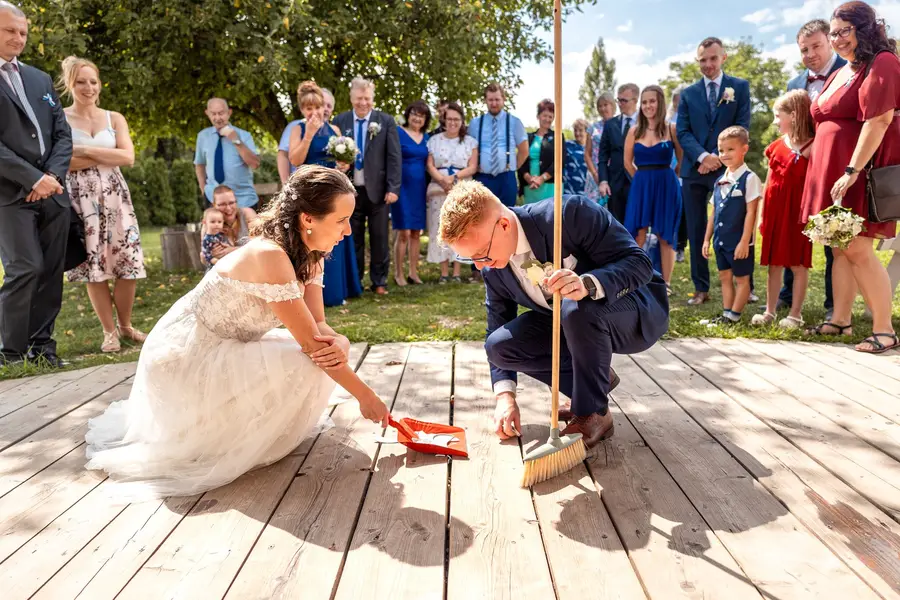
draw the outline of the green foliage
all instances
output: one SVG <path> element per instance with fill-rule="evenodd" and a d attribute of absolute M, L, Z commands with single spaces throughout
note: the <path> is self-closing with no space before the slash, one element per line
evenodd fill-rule
<path fill-rule="evenodd" d="M 586 69 L 584 75 L 584 82 L 579 90 L 579 98 L 583 105 L 585 118 L 590 122 L 596 121 L 599 117 L 596 107 L 598 96 L 604 92 L 614 92 L 616 85 L 616 61 L 607 57 L 603 38 L 600 37 L 593 50 L 590 64 Z"/>
<path fill-rule="evenodd" d="M 144 174 L 143 161 L 137 160 L 132 168 L 123 168 L 122 171 L 128 185 L 134 208 L 137 221 L 139 226 L 145 226 L 150 225 L 151 221 L 150 205 L 151 200 L 148 193 L 148 189 L 144 181 Z"/>
<path fill-rule="evenodd" d="M 163 159 L 155 158 L 143 160 L 144 178 L 144 184 L 147 189 L 150 202 L 151 223 L 155 225 L 164 226 L 176 224 L 177 216 L 173 196 L 169 181 L 168 165 Z"/>
<path fill-rule="evenodd" d="M 199 221 L 202 216 L 201 206 L 203 201 L 198 186 L 194 166 L 191 160 L 181 158 L 173 161 L 169 169 L 169 185 L 173 200 L 177 223 L 194 223 Z"/>
<path fill-rule="evenodd" d="M 470 107 L 480 100 L 485 83 L 495 79 L 512 90 L 521 83 L 516 71 L 523 61 L 548 59 L 551 48 L 535 34 L 552 26 L 552 3 L 545 0 L 373 0 L 357 1 L 321 0 L 66 0 L 62 1 L 24 0 L 21 6 L 31 19 L 30 42 L 22 59 L 56 76 L 62 59 L 72 53 L 98 62 L 104 84 L 102 104 L 127 116 L 141 146 L 150 146 L 159 137 L 178 137 L 192 145 L 197 132 L 209 125 L 203 111 L 209 96 L 224 96 L 234 110 L 233 123 L 252 132 L 258 141 L 265 135 L 278 136 L 297 111 L 291 107 L 297 85 L 307 78 L 335 91 L 338 112 L 349 108 L 349 81 L 358 74 L 375 80 L 378 107 L 396 115 L 413 99 L 455 98 Z M 593 0 L 567 0 L 566 15 Z"/>
<path fill-rule="evenodd" d="M 277 168 L 277 150 L 264 150 L 259 153 L 260 161 L 260 167 L 254 171 L 254 183 L 280 183 L 280 177 Z"/>
<path fill-rule="evenodd" d="M 750 151 L 746 158 L 746 162 L 751 169 L 763 178 L 767 166 L 763 153 L 764 149 L 777 135 L 777 131 L 772 127 L 773 119 L 772 108 L 776 99 L 786 91 L 788 77 L 784 70 L 784 62 L 771 58 L 763 59 L 761 50 L 752 44 L 750 40 L 742 40 L 734 44 L 726 44 L 727 58 L 723 70 L 730 75 L 749 80 L 752 106 L 752 112 L 750 133 L 751 141 Z M 669 66 L 673 74 L 661 83 L 669 97 L 678 84 L 691 84 L 700 79 L 702 75 L 696 62 L 674 62 Z"/>

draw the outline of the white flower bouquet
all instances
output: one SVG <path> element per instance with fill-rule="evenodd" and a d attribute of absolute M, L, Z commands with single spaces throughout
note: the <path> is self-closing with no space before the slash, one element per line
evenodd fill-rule
<path fill-rule="evenodd" d="M 837 205 L 833 205 L 810 217 L 803 233 L 813 242 L 840 249 L 848 248 L 853 239 L 859 236 L 861 232 L 865 230 L 863 218 L 856 214 L 850 209 Z"/>
<path fill-rule="evenodd" d="M 354 140 L 350 137 L 342 136 L 335 136 L 330 138 L 326 147 L 326 152 L 336 160 L 342 162 L 353 165 L 359 152 Z"/>

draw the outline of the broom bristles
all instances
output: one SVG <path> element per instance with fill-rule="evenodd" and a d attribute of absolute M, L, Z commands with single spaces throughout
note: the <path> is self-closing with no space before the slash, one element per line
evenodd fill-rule
<path fill-rule="evenodd" d="M 523 488 L 530 487 L 535 484 L 550 479 L 570 470 L 586 459 L 586 448 L 583 440 L 579 439 L 573 443 L 551 454 L 531 460 L 526 460 L 522 483 Z"/>

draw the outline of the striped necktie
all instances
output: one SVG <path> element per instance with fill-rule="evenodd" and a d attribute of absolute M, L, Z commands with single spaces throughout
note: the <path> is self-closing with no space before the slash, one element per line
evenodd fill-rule
<path fill-rule="evenodd" d="M 25 110 L 27 116 L 35 128 L 40 147 L 42 157 L 45 152 L 45 146 L 41 129 L 39 123 L 31 105 L 27 97 L 19 75 L 17 65 L 10 62 L 5 62 L 2 67 L 7 73 L 9 81 Z"/>
<path fill-rule="evenodd" d="M 709 84 L 708 101 L 710 109 L 710 113 L 713 114 L 716 112 L 718 95 L 718 85 L 714 82 L 710 82 Z"/>
<path fill-rule="evenodd" d="M 499 114 L 496 116 L 491 116 L 492 123 L 491 134 L 492 136 L 490 154 L 491 158 L 490 167 L 490 175 L 498 175 L 502 170 L 499 140 L 499 128 L 498 126 Z"/>

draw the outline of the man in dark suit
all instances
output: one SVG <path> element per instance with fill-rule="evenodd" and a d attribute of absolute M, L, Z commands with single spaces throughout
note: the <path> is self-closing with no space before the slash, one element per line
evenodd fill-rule
<path fill-rule="evenodd" d="M 16 6 L 0 0 L 0 256 L 5 272 L 0 295 L 0 365 L 16 363 L 26 359 L 45 362 L 55 367 L 63 366 L 56 353 L 56 345 L 52 337 L 55 321 L 61 307 L 63 286 L 62 278 L 69 223 L 70 202 L 64 183 L 72 154 L 71 132 L 49 75 L 17 61 L 27 42 L 28 25 L 25 15 Z"/>
<path fill-rule="evenodd" d="M 442 208 L 440 231 L 442 239 L 461 256 L 470 258 L 482 271 L 486 289 L 487 329 L 486 348 L 497 405 L 495 420 L 497 434 L 504 439 L 522 431 L 515 396 L 517 373 L 522 372 L 550 385 L 552 362 L 551 348 L 553 291 L 558 289 L 562 295 L 561 316 L 560 392 L 570 397 L 572 405 L 560 408 L 560 418 L 569 422 L 563 434 L 581 433 L 588 448 L 613 435 L 613 419 L 609 412 L 607 395 L 616 382 L 610 367 L 613 354 L 634 354 L 650 348 L 668 329 L 668 302 L 665 282 L 652 269 L 650 260 L 623 226 L 604 208 L 582 196 L 564 196 L 562 227 L 562 269 L 541 280 L 552 269 L 539 266 L 553 261 L 553 200 L 547 200 L 520 207 L 506 207 L 483 185 L 474 181 L 462 181 L 451 190 Z M 520 306 L 529 310 L 518 315 Z"/>
<path fill-rule="evenodd" d="M 697 51 L 697 60 L 704 78 L 682 90 L 677 117 L 677 135 L 684 152 L 681 170 L 683 197 L 690 249 L 691 273 L 696 293 L 687 303 L 695 306 L 709 300 L 710 279 L 708 262 L 701 254 L 708 219 L 708 200 L 715 184 L 725 169 L 717 155 L 718 135 L 725 129 L 735 124 L 750 129 L 751 107 L 749 83 L 745 80 L 727 75 L 721 69 L 727 57 L 721 40 L 712 37 L 701 41 Z"/>
<path fill-rule="evenodd" d="M 351 222 L 359 273 L 362 279 L 365 267 L 365 233 L 368 220 L 370 247 L 370 276 L 373 292 L 380 295 L 387 294 L 387 280 L 390 264 L 389 241 L 389 205 L 397 201 L 401 183 L 402 159 L 398 132 L 393 117 L 373 109 L 374 97 L 374 84 L 370 81 L 356 77 L 351 83 L 350 97 L 353 110 L 342 113 L 333 121 L 343 134 L 354 139 L 360 152 L 355 163 L 351 177 L 357 190 L 356 208 L 351 218 Z"/>
<path fill-rule="evenodd" d="M 628 83 L 619 87 L 617 99 L 620 114 L 612 118 L 604 126 L 598 150 L 598 162 L 599 192 L 601 196 L 609 196 L 607 208 L 620 223 L 624 223 L 626 209 L 631 183 L 631 177 L 624 166 L 624 153 L 625 139 L 630 128 L 636 125 L 640 90 L 636 84 Z"/>
<path fill-rule="evenodd" d="M 834 53 L 828 38 L 830 26 L 826 20 L 816 19 L 803 25 L 797 35 L 797 43 L 806 69 L 788 83 L 787 90 L 803 89 L 807 91 L 814 102 L 822 91 L 826 80 L 832 73 L 845 65 L 847 61 Z M 826 321 L 830 321 L 833 308 L 832 274 L 833 254 L 831 247 L 825 246 L 824 250 L 826 259 L 825 280 L 825 299 Z M 776 309 L 790 308 L 792 301 L 793 274 L 789 267 L 784 269 L 784 285 L 780 292 Z"/>

